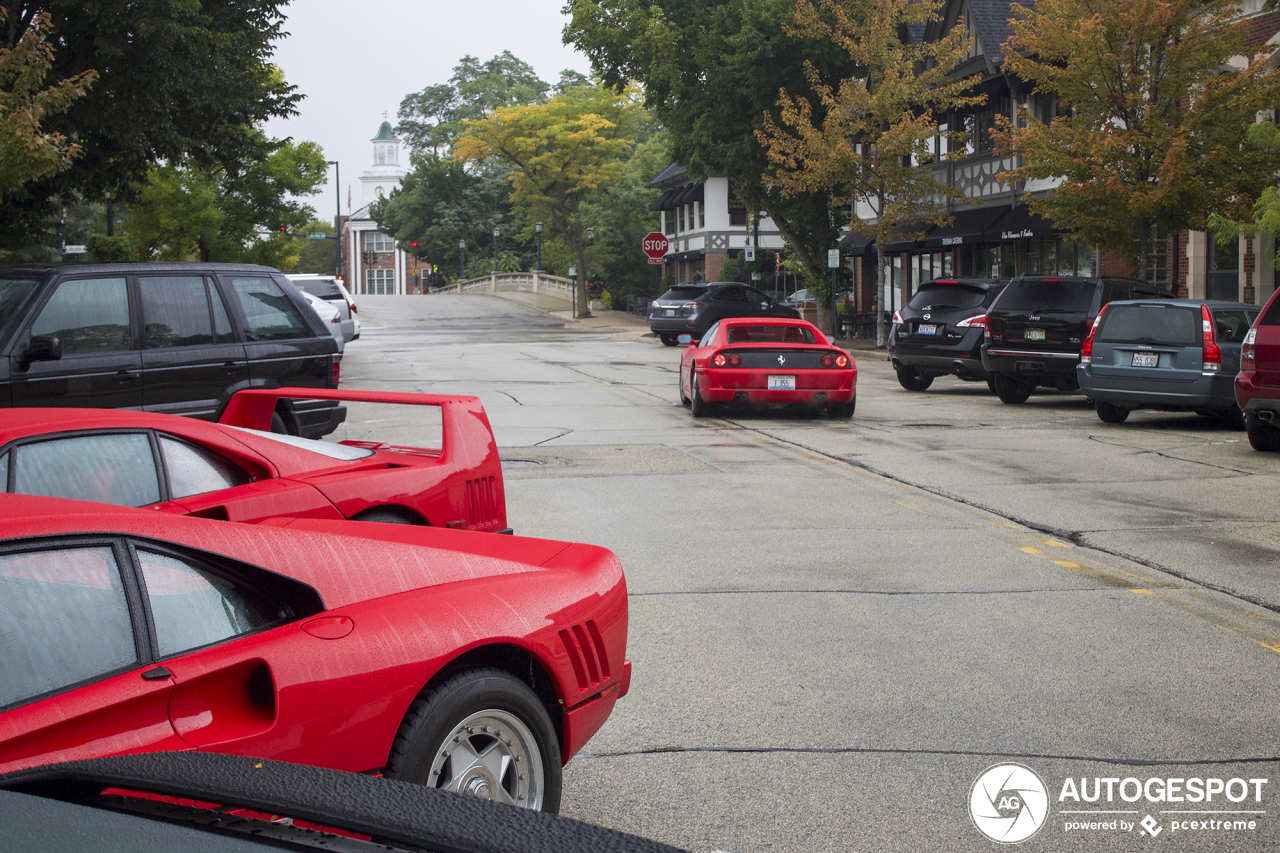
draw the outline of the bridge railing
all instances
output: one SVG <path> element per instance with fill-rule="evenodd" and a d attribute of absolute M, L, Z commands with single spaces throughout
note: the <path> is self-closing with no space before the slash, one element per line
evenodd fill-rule
<path fill-rule="evenodd" d="M 461 280 L 450 286 L 434 291 L 436 293 L 449 293 L 519 291 L 534 293 L 541 293 L 571 299 L 575 284 L 574 280 L 539 272 L 518 272 L 516 273 L 498 273 L 483 277 Z"/>

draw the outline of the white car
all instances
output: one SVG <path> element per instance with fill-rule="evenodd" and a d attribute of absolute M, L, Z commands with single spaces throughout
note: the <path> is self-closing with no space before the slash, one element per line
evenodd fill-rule
<path fill-rule="evenodd" d="M 344 351 L 346 341 L 343 331 L 341 313 L 337 307 L 328 301 L 314 295 L 308 291 L 300 288 L 300 292 L 333 335 L 338 345 L 340 353 Z"/>
<path fill-rule="evenodd" d="M 344 341 L 356 340 L 360 335 L 360 323 L 354 301 L 342 282 L 333 275 L 317 274 L 290 274 L 286 276 L 302 291 L 313 295 L 329 302 L 340 311 L 342 331 Z"/>

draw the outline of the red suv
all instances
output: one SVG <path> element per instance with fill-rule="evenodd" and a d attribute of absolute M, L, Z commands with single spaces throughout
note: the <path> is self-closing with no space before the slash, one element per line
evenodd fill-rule
<path fill-rule="evenodd" d="M 1280 304 L 1277 300 L 1279 289 L 1270 299 L 1243 339 L 1239 370 L 1235 382 L 1235 395 L 1237 403 L 1245 415 L 1248 438 L 1253 448 L 1260 451 L 1280 452 Z"/>

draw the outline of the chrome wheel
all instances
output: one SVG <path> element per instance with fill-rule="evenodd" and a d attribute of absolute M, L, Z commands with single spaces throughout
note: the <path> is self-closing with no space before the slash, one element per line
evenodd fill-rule
<path fill-rule="evenodd" d="M 470 715 L 455 726 L 432 760 L 427 784 L 437 788 L 537 810 L 542 808 L 544 792 L 541 788 L 543 773 L 542 758 L 533 734 L 517 717 L 503 710 L 488 709 Z"/>

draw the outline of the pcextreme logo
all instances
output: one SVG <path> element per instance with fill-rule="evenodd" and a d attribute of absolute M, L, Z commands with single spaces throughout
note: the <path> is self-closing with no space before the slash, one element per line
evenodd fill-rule
<path fill-rule="evenodd" d="M 1048 792 L 1043 780 L 1031 769 L 1020 764 L 1006 763 L 992 766 L 981 774 L 972 787 L 969 800 L 970 813 L 975 826 L 991 840 L 1002 843 L 1018 843 L 1034 836 L 1044 824 L 1048 815 Z"/>

